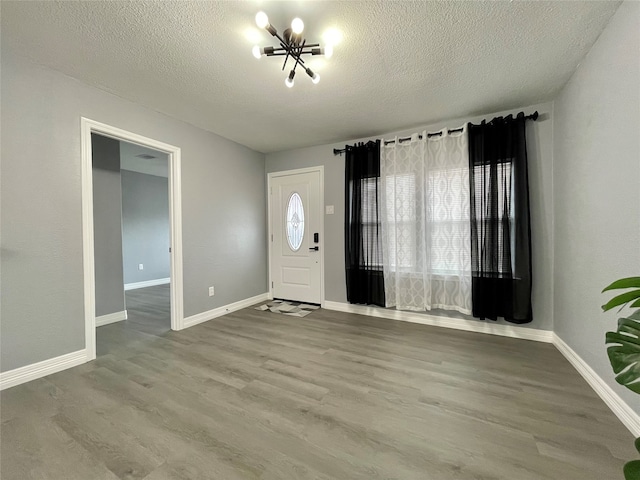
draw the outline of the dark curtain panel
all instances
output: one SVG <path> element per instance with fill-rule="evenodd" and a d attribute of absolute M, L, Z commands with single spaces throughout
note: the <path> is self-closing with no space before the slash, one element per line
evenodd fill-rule
<path fill-rule="evenodd" d="M 382 266 L 382 251 L 379 204 L 380 168 L 380 141 L 346 147 L 345 192 L 345 254 L 347 298 L 350 303 L 385 306 L 385 296 Z"/>
<path fill-rule="evenodd" d="M 472 285 L 473 316 L 495 320 L 500 316 L 513 323 L 529 323 L 532 319 L 531 290 L 532 286 L 529 193 L 524 113 L 519 113 L 515 119 L 511 116 L 495 118 L 491 122 L 478 125 L 469 124 L 469 160 L 470 164 Z"/>

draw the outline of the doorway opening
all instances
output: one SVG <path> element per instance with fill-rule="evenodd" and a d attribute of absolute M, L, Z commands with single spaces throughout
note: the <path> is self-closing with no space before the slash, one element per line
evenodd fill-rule
<path fill-rule="evenodd" d="M 181 330 L 183 322 L 182 293 L 180 148 L 90 120 L 82 118 L 83 243 L 85 283 L 85 315 L 86 345 L 88 360 L 96 359 L 96 354 L 106 353 L 115 345 L 134 342 L 149 335 L 161 335 L 169 330 Z"/>
<path fill-rule="evenodd" d="M 140 339 L 149 335 L 160 336 L 170 330 L 170 251 L 168 164 L 168 154 L 135 144 L 91 133 L 93 184 L 95 290 L 97 335 L 96 339 L 97 357 L 119 348 L 128 348 Z"/>

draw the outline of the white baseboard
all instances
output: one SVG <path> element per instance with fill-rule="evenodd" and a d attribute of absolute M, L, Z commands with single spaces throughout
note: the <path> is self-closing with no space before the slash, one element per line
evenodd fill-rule
<path fill-rule="evenodd" d="M 187 328 L 207 321 L 241 309 L 251 306 L 268 299 L 268 293 L 264 293 L 259 295 L 242 300 L 204 312 L 184 318 L 183 323 L 183 328 Z"/>
<path fill-rule="evenodd" d="M 96 327 L 98 327 L 125 320 L 128 318 L 126 309 L 125 311 L 114 312 L 114 313 L 98 316 L 96 318 Z"/>
<path fill-rule="evenodd" d="M 420 313 L 386 309 L 379 307 L 356 305 L 339 302 L 325 301 L 324 305 L 325 309 L 365 315 L 407 322 L 447 328 L 515 338 L 548 343 L 553 342 L 553 332 L 549 330 L 541 330 L 494 323 L 489 321 L 485 322 L 452 318 Z"/>
<path fill-rule="evenodd" d="M 46 376 L 87 362 L 87 351 L 83 349 L 29 365 L 0 373 L 0 390 L 2 390 Z"/>
<path fill-rule="evenodd" d="M 170 278 L 161 278 L 159 279 L 155 279 L 146 281 L 124 284 L 124 291 L 159 285 L 168 284 L 170 283 Z"/>
<path fill-rule="evenodd" d="M 636 438 L 640 436 L 640 415 L 633 411 L 629 406 L 587 363 L 566 343 L 554 332 L 553 339 L 553 343 L 556 347 L 581 375 L 618 418 L 629 430 Z"/>

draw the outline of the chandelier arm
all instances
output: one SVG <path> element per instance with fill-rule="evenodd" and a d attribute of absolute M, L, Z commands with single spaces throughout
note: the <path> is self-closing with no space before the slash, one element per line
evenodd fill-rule
<path fill-rule="evenodd" d="M 265 54 L 267 56 L 284 56 L 288 54 L 285 52 L 273 52 L 275 53 Z M 302 55 L 312 55 L 312 53 L 310 52 L 302 52 Z M 301 56 L 300 61 L 300 63 L 304 63 L 304 60 Z"/>
<path fill-rule="evenodd" d="M 273 34 L 272 32 L 272 36 L 275 36 L 279 41 L 281 45 L 285 45 L 286 43 L 285 41 L 276 30 Z"/>
<path fill-rule="evenodd" d="M 294 65 L 293 69 L 295 72 L 295 70 L 299 63 L 300 65 L 304 66 L 304 62 L 300 56 L 300 52 L 301 52 L 305 45 L 306 40 L 303 40 L 303 41 L 300 47 L 295 47 L 295 51 L 294 58 L 296 59 L 296 63 Z"/>
<path fill-rule="evenodd" d="M 282 69 L 282 71 L 284 71 L 290 55 L 291 55 L 291 52 L 288 48 L 286 54 Z"/>
<path fill-rule="evenodd" d="M 292 44 L 281 44 L 286 51 L 286 55 L 285 60 L 283 64 L 282 71 L 284 71 L 290 55 L 296 62 L 293 67 L 294 71 L 299 64 L 304 67 L 304 61 L 301 57 L 302 49 L 305 48 L 305 44 L 306 40 L 303 40 L 302 45 L 298 47 Z"/>
<path fill-rule="evenodd" d="M 278 46 L 280 47 L 270 47 L 273 48 L 274 52 L 279 51 L 285 51 L 288 49 L 282 46 Z M 320 44 L 305 44 L 304 48 L 307 49 L 320 46 Z M 308 54 L 313 53 L 309 51 L 305 51 L 300 53 L 304 54 Z"/>
<path fill-rule="evenodd" d="M 283 48 L 287 51 L 289 51 L 288 44 L 280 35 L 276 30 L 272 35 L 276 37 L 278 39 L 281 46 Z M 285 62 L 286 64 L 286 59 Z M 284 71 L 284 66 L 283 69 Z"/>
<path fill-rule="evenodd" d="M 285 55 L 286 55 L 283 65 L 282 70 L 283 72 L 285 68 L 288 61 L 288 59 L 291 54 L 291 46 L 282 40 L 280 43 L 282 49 L 286 51 Z"/>
<path fill-rule="evenodd" d="M 287 54 L 287 52 L 283 51 L 281 52 L 276 52 L 265 54 L 267 57 L 274 56 L 286 56 Z M 301 55 L 300 62 L 302 63 L 304 62 L 304 58 L 302 58 L 302 55 L 313 55 L 313 53 L 311 52 L 303 52 L 299 55 Z"/>

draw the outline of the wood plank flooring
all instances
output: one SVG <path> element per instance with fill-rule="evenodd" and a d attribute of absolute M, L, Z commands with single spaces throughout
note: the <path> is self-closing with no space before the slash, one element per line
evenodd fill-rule
<path fill-rule="evenodd" d="M 98 357 L 111 353 L 116 354 L 120 352 L 125 353 L 137 349 L 139 343 L 154 341 L 155 337 L 162 336 L 170 332 L 171 327 L 170 310 L 170 287 L 169 284 L 125 291 L 125 298 L 128 320 L 97 328 L 96 353 Z"/>
<path fill-rule="evenodd" d="M 127 292 L 128 321 L 98 328 L 98 360 L 3 392 L 0 396 L 1 422 L 0 477 L 4 480 L 50 479 L 81 480 L 106 479 L 320 479 L 523 480 L 544 479 L 581 480 L 622 478 L 621 469 L 626 459 L 635 458 L 631 435 L 552 345 L 319 310 L 302 319 L 248 308 L 180 332 L 169 332 L 168 286 Z"/>

